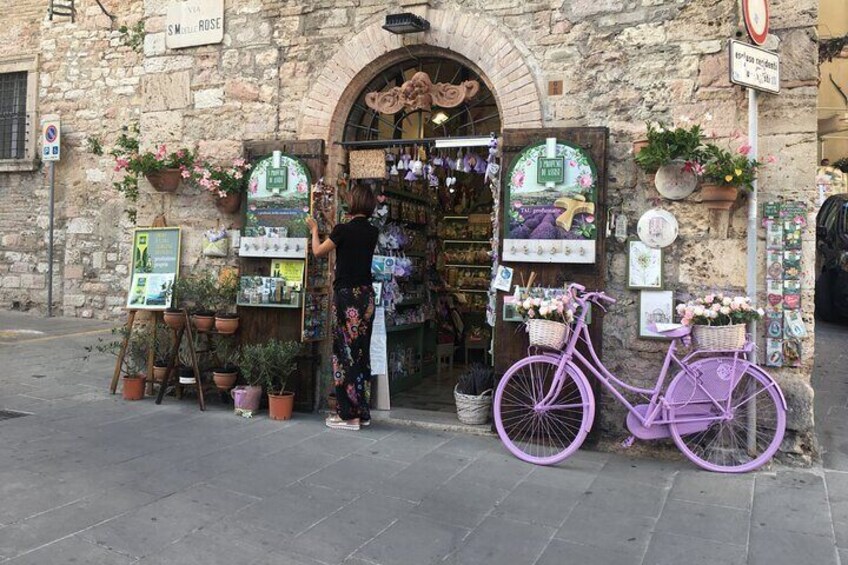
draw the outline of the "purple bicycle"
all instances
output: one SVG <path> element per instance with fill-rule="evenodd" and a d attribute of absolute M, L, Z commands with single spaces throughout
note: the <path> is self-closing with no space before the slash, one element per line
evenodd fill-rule
<path fill-rule="evenodd" d="M 500 381 L 494 397 L 494 419 L 499 436 L 509 451 L 522 460 L 539 465 L 557 464 L 578 450 L 594 422 L 595 400 L 584 369 L 595 376 L 628 411 L 627 426 L 635 438 L 650 440 L 671 437 L 683 454 L 695 464 L 710 471 L 736 473 L 751 471 L 766 463 L 778 449 L 785 432 L 786 402 L 776 380 L 747 359 L 755 345 L 749 341 L 738 350 L 693 350 L 680 358 L 677 347 L 689 345 L 691 328 L 683 326 L 662 333 L 671 340 L 660 374 L 653 390 L 631 386 L 613 375 L 599 359 L 592 344 L 585 318 L 590 302 L 603 309 L 605 304 L 614 304 L 615 300 L 602 292 L 586 292 L 584 287 L 575 284 L 568 287 L 579 306 L 579 313 L 562 350 L 558 352 L 541 350 L 519 361 L 509 368 Z M 633 404 L 624 397 L 622 390 L 640 396 L 646 403 Z M 667 387 L 663 389 L 673 362 L 679 369 Z M 576 347 L 581 339 L 588 345 L 588 360 Z"/>

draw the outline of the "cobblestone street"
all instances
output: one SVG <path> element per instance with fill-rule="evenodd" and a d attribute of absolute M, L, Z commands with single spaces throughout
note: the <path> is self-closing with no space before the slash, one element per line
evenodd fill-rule
<path fill-rule="evenodd" d="M 805 469 L 778 467 L 743 476 L 722 476 L 699 471 L 687 462 L 644 459 L 584 450 L 555 468 L 532 467 L 509 456 L 496 438 L 458 435 L 379 423 L 359 433 L 329 432 L 317 416 L 299 414 L 289 423 L 272 422 L 263 414 L 252 420 L 239 419 L 218 403 L 202 414 L 191 399 L 128 403 L 107 393 L 111 359 L 82 360 L 84 346 L 95 341 L 104 324 L 0 314 L 1 409 L 28 412 L 28 416 L 0 421 L 0 562 L 18 565 L 160 563 L 410 565 L 435 563 L 466 564 L 747 564 L 848 564 L 848 467 L 845 456 L 847 403 L 844 371 L 835 370 L 845 355 L 838 348 L 848 335 L 847 329 L 824 325 L 817 333 L 822 361 L 817 368 L 818 416 L 824 449 L 824 466 Z M 16 333 L 11 328 L 45 333 Z"/>

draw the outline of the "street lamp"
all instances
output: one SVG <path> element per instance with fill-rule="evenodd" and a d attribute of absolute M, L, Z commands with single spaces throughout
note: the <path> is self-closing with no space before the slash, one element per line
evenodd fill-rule
<path fill-rule="evenodd" d="M 425 19 L 413 13 L 403 13 L 399 14 L 391 14 L 386 16 L 386 20 L 383 29 L 395 34 L 406 34 L 423 32 L 430 29 L 430 23 Z"/>

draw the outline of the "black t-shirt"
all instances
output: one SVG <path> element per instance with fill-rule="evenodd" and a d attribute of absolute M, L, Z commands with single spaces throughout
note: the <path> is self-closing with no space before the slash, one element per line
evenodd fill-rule
<path fill-rule="evenodd" d="M 357 217 L 346 223 L 336 225 L 329 236 L 336 246 L 335 280 L 334 288 L 349 288 L 368 285 L 372 285 L 371 266 L 374 252 L 378 239 L 378 229 L 370 224 L 365 217 Z"/>

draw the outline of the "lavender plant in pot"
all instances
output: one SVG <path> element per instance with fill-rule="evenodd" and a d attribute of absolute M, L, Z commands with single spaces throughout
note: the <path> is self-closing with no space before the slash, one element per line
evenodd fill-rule
<path fill-rule="evenodd" d="M 454 395 L 457 408 L 457 417 L 462 423 L 476 425 L 485 424 L 489 418 L 492 398 L 493 379 L 494 375 L 492 369 L 479 363 L 474 363 L 459 378 L 454 390 Z"/>

